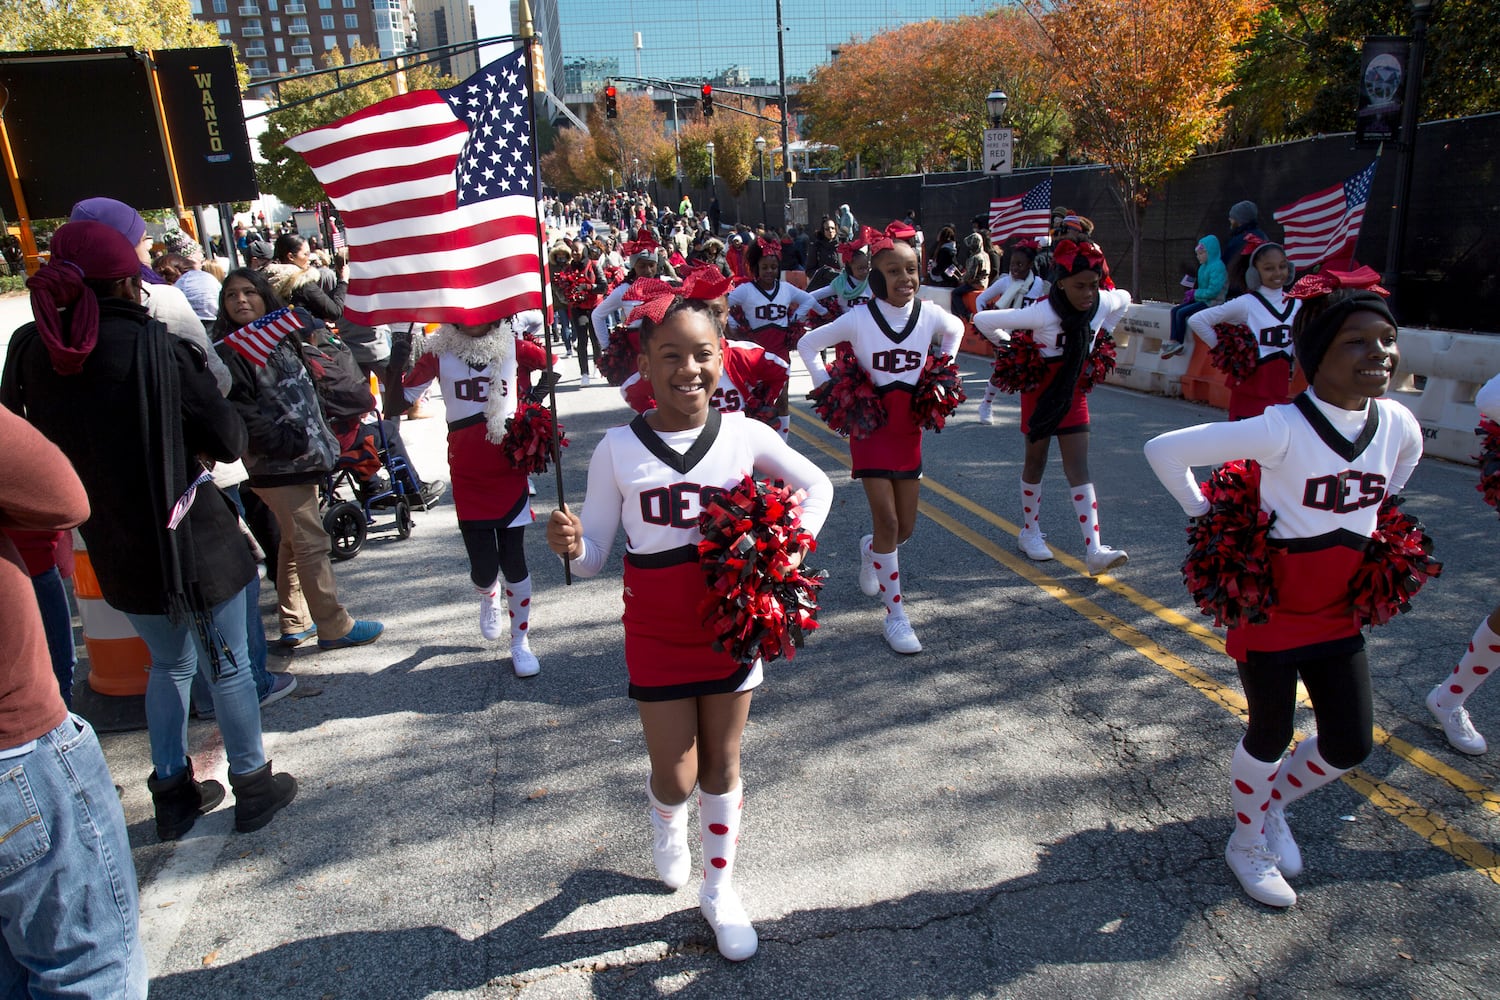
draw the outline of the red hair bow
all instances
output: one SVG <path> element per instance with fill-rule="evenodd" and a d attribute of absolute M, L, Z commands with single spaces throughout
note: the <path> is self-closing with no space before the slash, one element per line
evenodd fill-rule
<path fill-rule="evenodd" d="M 1053 256 L 1054 266 L 1065 275 L 1075 274 L 1084 269 L 1094 270 L 1102 273 L 1106 265 L 1102 249 L 1090 240 L 1076 241 L 1066 239 L 1059 242 L 1054 249 Z"/>
<path fill-rule="evenodd" d="M 884 229 L 884 235 L 892 240 L 907 240 L 914 239 L 916 235 L 916 229 L 903 221 L 897 220 L 892 222 Z"/>
<path fill-rule="evenodd" d="M 641 303 L 630 312 L 626 322 L 632 324 L 648 317 L 653 323 L 660 323 L 666 312 L 678 297 L 677 290 L 660 278 L 638 278 L 630 285 L 627 295 L 629 299 Z"/>
<path fill-rule="evenodd" d="M 780 259 L 783 254 L 783 249 L 782 244 L 778 241 L 762 237 L 757 239 L 756 243 L 763 258 L 766 257 L 773 257 Z"/>
<path fill-rule="evenodd" d="M 1039 250 L 1040 246 L 1037 240 L 1031 237 L 1026 237 L 1016 240 L 1012 245 L 1012 249 L 1028 250 L 1034 252 Z"/>
<path fill-rule="evenodd" d="M 1246 256 L 1253 254 L 1256 249 L 1269 241 L 1253 233 L 1246 236 L 1242 245 L 1240 253 Z"/>
<path fill-rule="evenodd" d="M 724 296 L 731 288 L 730 279 L 724 276 L 717 267 L 706 264 L 690 269 L 683 280 L 680 292 L 682 298 L 709 301 Z"/>
<path fill-rule="evenodd" d="M 1328 294 L 1338 289 L 1348 289 L 1370 291 L 1384 297 L 1389 297 L 1390 292 L 1379 284 L 1380 275 L 1368 266 L 1362 266 L 1353 271 L 1345 272 L 1326 270 L 1303 276 L 1285 293 L 1286 297 L 1296 299 L 1309 299 Z"/>
<path fill-rule="evenodd" d="M 631 257 L 643 252 L 652 252 L 660 249 L 660 244 L 648 229 L 642 228 L 638 240 L 625 242 L 621 248 L 623 254 L 627 257 Z"/>
<path fill-rule="evenodd" d="M 841 260 L 846 266 L 852 261 L 853 256 L 861 250 L 864 244 L 854 241 L 839 244 L 837 249 Z"/>

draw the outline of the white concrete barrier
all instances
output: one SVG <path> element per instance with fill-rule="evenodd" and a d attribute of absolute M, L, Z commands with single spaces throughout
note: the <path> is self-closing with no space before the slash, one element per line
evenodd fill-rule
<path fill-rule="evenodd" d="M 1402 361 L 1390 397 L 1406 405 L 1422 426 L 1425 454 L 1472 465 L 1479 444 L 1474 432 L 1480 418 L 1474 400 L 1479 388 L 1500 370 L 1500 335 L 1454 333 L 1443 331 L 1401 328 L 1399 333 Z"/>
<path fill-rule="evenodd" d="M 1187 357 L 1183 355 L 1164 360 L 1160 358 L 1162 343 L 1168 339 L 1170 328 L 1170 305 L 1158 301 L 1133 304 L 1113 332 L 1117 347 L 1117 367 L 1108 379 L 1108 383 L 1133 389 L 1175 397 L 1182 396 L 1181 380 L 1187 371 Z"/>

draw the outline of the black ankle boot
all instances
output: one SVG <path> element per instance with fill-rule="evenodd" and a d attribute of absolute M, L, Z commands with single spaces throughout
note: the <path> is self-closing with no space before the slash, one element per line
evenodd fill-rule
<path fill-rule="evenodd" d="M 229 774 L 229 782 L 235 793 L 235 827 L 238 832 L 252 832 L 266 826 L 278 811 L 294 799 L 297 789 L 296 780 L 287 773 L 273 774 L 270 760 L 260 768 L 242 775 Z"/>
<path fill-rule="evenodd" d="M 212 780 L 200 782 L 195 780 L 192 763 L 189 757 L 185 770 L 165 780 L 158 779 L 154 770 L 148 778 L 148 786 L 153 798 L 156 826 L 159 840 L 170 841 L 178 839 L 190 831 L 199 816 L 207 813 L 223 801 L 225 790 L 221 784 Z"/>

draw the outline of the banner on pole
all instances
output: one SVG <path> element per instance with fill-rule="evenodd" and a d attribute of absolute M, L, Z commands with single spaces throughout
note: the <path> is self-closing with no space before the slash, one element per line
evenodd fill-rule
<path fill-rule="evenodd" d="M 1361 145 L 1372 145 L 1384 142 L 1398 143 L 1402 141 L 1401 125 L 1411 40 L 1397 36 L 1366 36 L 1361 61 L 1360 86 L 1356 117 L 1356 142 Z"/>

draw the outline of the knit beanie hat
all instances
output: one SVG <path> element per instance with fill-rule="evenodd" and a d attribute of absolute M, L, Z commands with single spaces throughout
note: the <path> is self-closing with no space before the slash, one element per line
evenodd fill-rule
<path fill-rule="evenodd" d="M 94 291 L 85 284 L 85 279 L 107 281 L 139 274 L 140 262 L 133 245 L 111 225 L 87 220 L 65 224 L 52 235 L 50 260 L 27 280 L 33 315 L 55 370 L 62 375 L 78 374 L 98 341 L 99 305 Z"/>
<path fill-rule="evenodd" d="M 1236 203 L 1231 207 L 1228 214 L 1229 218 L 1238 225 L 1254 224 L 1259 218 L 1258 206 L 1252 201 L 1245 200 Z"/>

